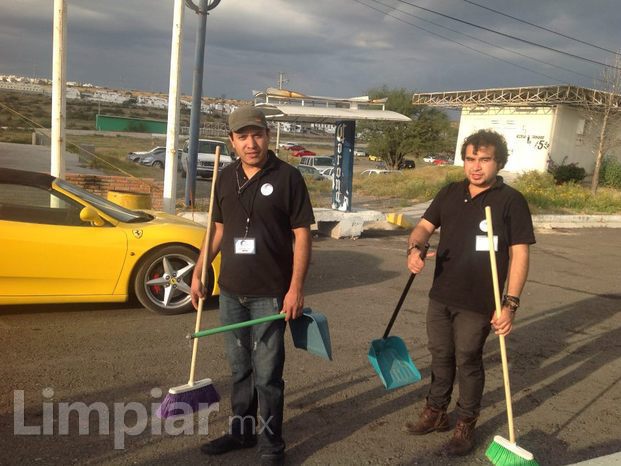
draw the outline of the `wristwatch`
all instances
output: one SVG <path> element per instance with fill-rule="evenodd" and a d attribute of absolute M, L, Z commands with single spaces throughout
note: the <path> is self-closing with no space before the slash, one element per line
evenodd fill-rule
<path fill-rule="evenodd" d="M 416 243 L 412 243 L 414 244 L 409 245 L 406 252 L 406 256 L 409 256 L 412 251 L 412 250 L 416 249 L 420 251 L 420 255 L 421 259 L 425 259 L 426 253 L 430 245 L 428 244 L 427 244 L 423 247 L 422 247 Z"/>
<path fill-rule="evenodd" d="M 512 313 L 516 312 L 520 305 L 520 300 L 518 297 L 510 295 L 505 295 L 504 294 L 502 303 L 503 307 L 505 306 L 509 307 L 509 308 Z"/>

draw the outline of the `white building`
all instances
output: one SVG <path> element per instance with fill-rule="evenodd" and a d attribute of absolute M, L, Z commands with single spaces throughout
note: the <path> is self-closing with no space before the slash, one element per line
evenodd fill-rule
<path fill-rule="evenodd" d="M 589 173 L 593 172 L 595 160 L 594 143 L 599 132 L 599 114 L 592 120 L 586 106 L 596 109 L 602 107 L 604 98 L 611 95 L 600 91 L 566 85 L 556 86 L 495 89 L 425 93 L 413 95 L 413 104 L 462 109 L 455 155 L 455 165 L 462 165 L 460 147 L 467 136 L 480 129 L 492 129 L 502 134 L 508 142 L 509 159 L 505 169 L 514 172 L 533 170 L 546 171 L 548 158 L 558 164 L 575 162 Z M 621 104 L 621 96 L 614 95 L 615 108 Z M 614 152 L 606 155 L 618 155 Z"/>

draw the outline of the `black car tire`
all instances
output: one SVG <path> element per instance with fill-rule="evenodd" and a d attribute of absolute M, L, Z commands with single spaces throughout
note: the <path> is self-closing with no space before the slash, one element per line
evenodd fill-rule
<path fill-rule="evenodd" d="M 159 161 L 154 161 L 156 162 L 153 162 L 152 166 L 157 168 L 162 169 L 164 168 L 164 164 L 163 163 Z"/>
<path fill-rule="evenodd" d="M 190 290 L 193 272 L 193 268 L 186 269 L 188 265 L 195 264 L 199 253 L 191 247 L 179 245 L 170 245 L 150 251 L 141 260 L 137 267 L 133 282 L 135 296 L 145 308 L 161 314 L 172 315 L 194 311 L 190 296 Z M 211 295 L 213 288 L 213 275 L 210 269 L 207 296 Z M 169 271 L 172 276 L 166 276 L 165 265 L 166 262 Z M 177 273 L 187 269 L 180 277 Z"/>

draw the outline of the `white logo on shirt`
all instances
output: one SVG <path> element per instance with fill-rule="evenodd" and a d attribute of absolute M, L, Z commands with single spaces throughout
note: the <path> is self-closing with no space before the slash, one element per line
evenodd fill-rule
<path fill-rule="evenodd" d="M 272 185 L 270 183 L 266 183 L 261 186 L 261 192 L 264 196 L 268 196 L 272 194 L 274 189 Z"/>

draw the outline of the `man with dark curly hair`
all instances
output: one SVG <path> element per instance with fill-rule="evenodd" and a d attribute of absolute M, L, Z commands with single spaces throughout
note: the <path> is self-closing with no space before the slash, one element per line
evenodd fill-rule
<path fill-rule="evenodd" d="M 466 138 L 461 149 L 461 157 L 464 163 L 465 180 L 448 185 L 440 191 L 410 235 L 407 251 L 407 267 L 413 273 L 420 273 L 426 262 L 420 255 L 434 231 L 441 227 L 439 244 L 436 253 L 429 253 L 427 257 L 437 257 L 426 320 L 427 324 L 428 346 L 431 353 L 431 381 L 424 409 L 417 422 L 407 422 L 404 427 L 407 432 L 414 435 L 422 435 L 437 431 L 449 431 L 450 427 L 447 412 L 456 376 L 459 384 L 459 395 L 455 409 L 457 420 L 453 435 L 442 451 L 449 456 L 463 456 L 474 448 L 474 430 L 479 415 L 485 379 L 482 357 L 484 345 L 492 326 L 497 335 L 509 335 L 520 302 L 519 298 L 526 280 L 529 264 L 529 245 L 535 243 L 531 216 L 526 200 L 518 191 L 505 184 L 498 173 L 506 164 L 508 156 L 507 144 L 502 135 L 490 130 L 480 130 Z M 485 206 L 491 207 L 500 288 L 506 287 L 500 318 L 496 318 L 485 214 Z"/>

